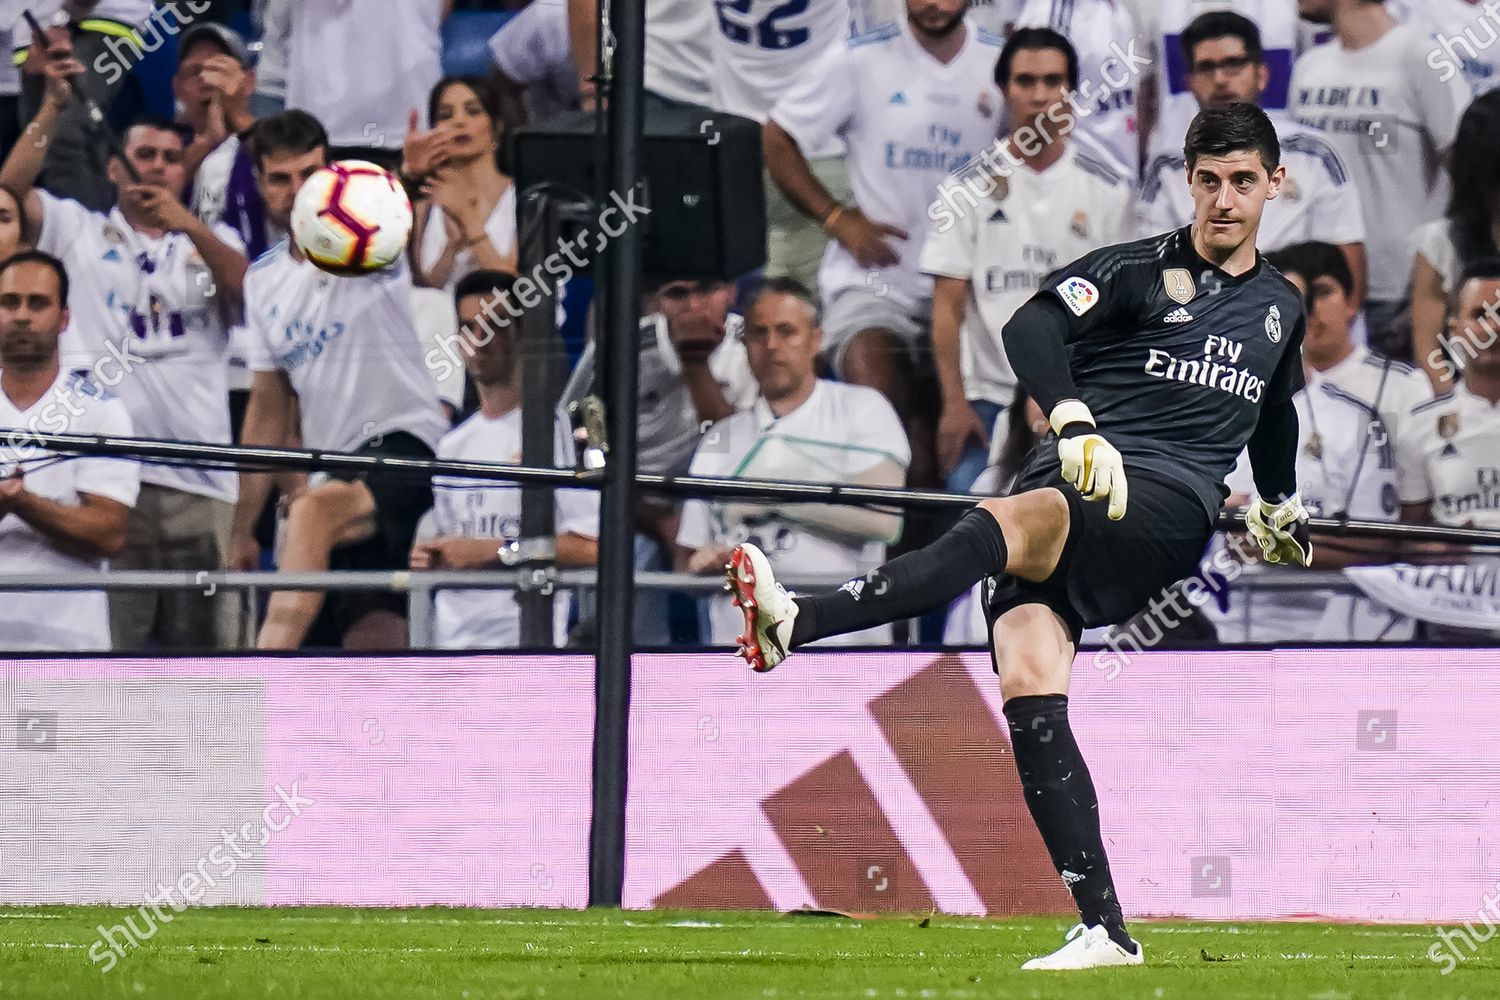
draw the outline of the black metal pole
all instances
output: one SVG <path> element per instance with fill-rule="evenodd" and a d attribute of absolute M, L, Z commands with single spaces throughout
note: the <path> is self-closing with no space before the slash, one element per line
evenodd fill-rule
<path fill-rule="evenodd" d="M 557 359 L 561 351 L 556 324 L 556 291 L 550 282 L 537 282 L 539 293 L 520 318 L 519 361 L 525 403 L 522 408 L 522 465 L 547 468 L 555 465 L 556 441 L 556 406 L 561 390 L 562 368 Z M 558 245 L 560 207 L 554 199 L 545 195 L 535 201 L 523 199 L 520 256 L 521 274 L 532 273 Z M 525 542 L 523 567 L 548 566 L 553 559 L 537 556 L 537 544 L 548 550 L 555 535 L 554 512 L 555 491 L 544 486 L 523 486 L 520 519 L 520 537 Z M 532 588 L 518 592 L 521 646 L 536 649 L 553 645 L 553 593 Z"/>
<path fill-rule="evenodd" d="M 599 580 L 599 614 L 592 782 L 593 805 L 590 838 L 590 906 L 619 906 L 623 883 L 629 702 L 633 635 L 634 514 L 637 437 L 639 307 L 643 237 L 637 226 L 628 226 L 618 235 L 612 234 L 597 276 L 609 287 L 604 330 L 607 425 L 611 448 L 602 499 Z M 607 0 L 616 44 L 608 93 L 609 165 L 609 199 L 628 196 L 639 187 L 644 108 L 644 0 Z"/>

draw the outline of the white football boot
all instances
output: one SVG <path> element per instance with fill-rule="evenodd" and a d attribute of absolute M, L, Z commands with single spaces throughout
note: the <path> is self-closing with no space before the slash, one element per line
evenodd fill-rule
<path fill-rule="evenodd" d="M 1130 953 L 1111 940 L 1103 926 L 1088 928 L 1080 923 L 1068 931 L 1065 945 L 1051 954 L 1029 960 L 1020 968 L 1030 971 L 1056 971 L 1139 965 L 1143 965 L 1143 949 L 1137 941 L 1135 954 Z"/>
<path fill-rule="evenodd" d="M 758 547 L 747 542 L 735 547 L 726 566 L 726 588 L 733 596 L 733 604 L 741 609 L 745 618 L 745 631 L 737 638 L 739 655 L 757 672 L 768 672 L 786 658 L 798 607 L 792 599 L 795 595 L 776 583 L 768 560 Z"/>

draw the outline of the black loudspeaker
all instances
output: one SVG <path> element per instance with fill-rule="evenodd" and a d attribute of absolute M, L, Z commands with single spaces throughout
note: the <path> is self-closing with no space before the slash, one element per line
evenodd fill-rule
<path fill-rule="evenodd" d="M 657 278 L 734 278 L 762 266 L 766 260 L 766 219 L 759 124 L 752 120 L 703 108 L 685 107 L 647 113 L 642 154 L 644 197 L 636 195 L 634 203 L 650 209 L 635 222 L 643 227 L 645 275 Z M 532 186 L 550 183 L 592 197 L 604 166 L 595 157 L 598 149 L 593 112 L 566 113 L 516 131 L 510 138 L 507 160 L 517 189 L 523 198 Z M 594 259 L 607 229 L 618 228 L 628 209 L 603 216 L 618 199 L 606 193 L 586 237 L 579 255 Z M 629 201 L 621 191 L 618 196 L 622 206 Z"/>

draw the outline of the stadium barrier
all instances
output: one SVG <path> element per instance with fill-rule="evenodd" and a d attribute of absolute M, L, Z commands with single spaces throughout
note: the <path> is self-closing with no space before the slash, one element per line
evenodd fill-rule
<path fill-rule="evenodd" d="M 587 655 L 16 660 L 4 663 L 0 731 L 8 758 L 0 904 L 139 904 L 190 877 L 202 903 L 581 907 L 587 903 L 594 671 Z M 1073 693 L 1073 725 L 1088 748 L 1117 883 L 1128 915 L 1227 920 L 1302 918 L 1449 923 L 1470 918 L 1500 865 L 1492 824 L 1491 722 L 1500 708 L 1500 650 L 1365 649 L 1142 653 L 1114 682 L 1080 663 Z M 809 651 L 768 677 L 754 677 L 727 653 L 636 654 L 632 666 L 624 900 L 626 907 L 821 907 L 853 912 L 1066 913 L 1070 907 L 1022 803 L 987 656 Z"/>

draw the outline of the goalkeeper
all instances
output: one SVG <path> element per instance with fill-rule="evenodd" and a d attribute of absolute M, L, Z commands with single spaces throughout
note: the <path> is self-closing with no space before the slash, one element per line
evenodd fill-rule
<path fill-rule="evenodd" d="M 728 585 L 746 618 L 740 653 L 757 671 L 769 670 L 805 642 L 924 613 L 984 580 L 994 659 L 1025 799 L 1053 861 L 1081 911 L 1081 921 L 1058 952 L 1026 963 L 1027 969 L 1073 969 L 1142 963 L 1141 949 L 1127 932 L 1103 847 L 1096 792 L 1069 725 L 1067 690 L 1076 647 L 1083 628 L 1124 622 L 1197 567 L 1227 491 L 1222 483 L 1247 445 L 1259 494 L 1249 513 L 1248 528 L 1270 562 L 1310 563 L 1306 516 L 1297 497 L 1295 459 L 1298 431 L 1292 396 L 1301 388 L 1302 296 L 1255 249 L 1264 205 L 1279 194 L 1285 175 L 1274 125 L 1258 107 L 1239 104 L 1202 111 L 1187 132 L 1185 155 L 1196 220 L 1186 229 L 1097 251 L 1053 274 L 1003 330 L 1004 346 L 1020 382 L 1050 416 L 1052 431 L 1032 452 L 1011 496 L 983 501 L 936 543 L 890 561 L 868 575 L 869 584 L 801 598 L 777 586 L 765 555 L 748 543 L 731 552 Z"/>

